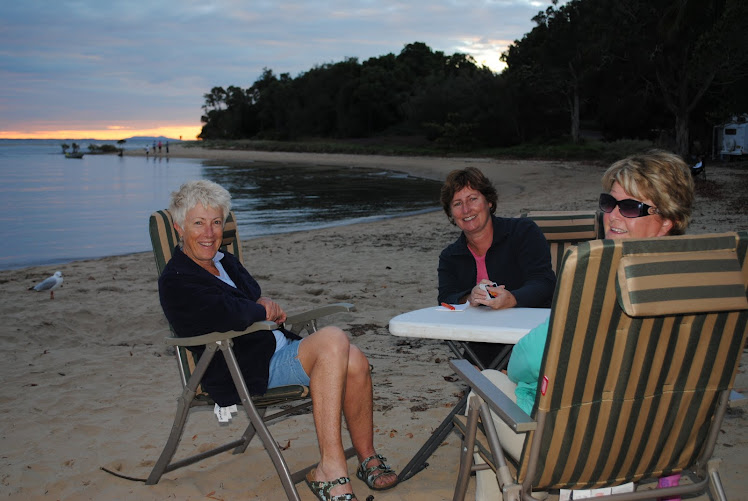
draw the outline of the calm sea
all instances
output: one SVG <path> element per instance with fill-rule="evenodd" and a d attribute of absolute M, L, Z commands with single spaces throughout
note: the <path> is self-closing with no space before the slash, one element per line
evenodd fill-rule
<path fill-rule="evenodd" d="M 169 194 L 187 180 L 205 178 L 221 184 L 231 192 L 240 232 L 244 238 L 360 222 L 432 210 L 438 207 L 440 183 L 386 170 L 319 166 L 287 165 L 283 168 L 253 162 L 231 164 L 193 159 L 169 158 L 165 155 L 145 157 L 85 154 L 82 159 L 67 159 L 62 153 L 61 140 L 0 140 L 0 215 L 6 240 L 0 248 L 0 269 L 11 269 L 151 250 L 147 227 L 148 215 L 168 205 Z M 142 148 L 151 141 L 128 140 L 125 149 Z M 89 144 L 114 144 L 108 141 L 77 141 L 85 153 Z"/>

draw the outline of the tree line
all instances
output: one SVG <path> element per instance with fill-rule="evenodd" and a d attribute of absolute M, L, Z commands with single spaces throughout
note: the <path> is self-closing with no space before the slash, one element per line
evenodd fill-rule
<path fill-rule="evenodd" d="M 565 137 L 579 143 L 585 130 L 593 130 L 607 140 L 626 138 L 653 139 L 666 137 L 681 155 L 705 152 L 711 140 L 712 126 L 748 110 L 748 3 L 744 0 L 572 0 L 560 6 L 556 0 L 533 18 L 534 28 L 501 54 L 507 69 L 497 74 L 465 54 L 435 51 L 422 42 L 407 43 L 399 54 L 389 54 L 360 61 L 352 57 L 339 62 L 318 65 L 294 77 L 286 73 L 277 75 L 268 67 L 250 87 L 215 87 L 204 96 L 201 139 L 241 139 L 296 140 L 308 138 L 356 138 L 380 136 L 422 136 L 442 147 L 459 150 L 483 147 L 500 147 Z"/>

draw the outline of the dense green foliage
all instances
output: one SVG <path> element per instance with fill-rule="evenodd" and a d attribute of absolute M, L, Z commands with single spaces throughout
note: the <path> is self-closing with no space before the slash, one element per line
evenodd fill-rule
<path fill-rule="evenodd" d="M 571 0 L 558 8 L 556 3 L 533 18 L 536 26 L 501 55 L 508 69 L 497 75 L 465 54 L 446 55 L 419 42 L 406 45 L 398 55 L 388 54 L 360 62 L 354 58 L 314 67 L 294 78 L 286 73 L 277 76 L 268 68 L 250 88 L 214 87 L 205 97 L 201 139 L 239 139 L 294 141 L 403 136 L 424 138 L 444 150 L 461 151 L 544 143 L 563 136 L 578 144 L 587 128 L 608 141 L 623 138 L 657 140 L 684 155 L 695 149 L 705 151 L 711 139 L 712 125 L 748 109 L 748 3 L 743 0 Z"/>

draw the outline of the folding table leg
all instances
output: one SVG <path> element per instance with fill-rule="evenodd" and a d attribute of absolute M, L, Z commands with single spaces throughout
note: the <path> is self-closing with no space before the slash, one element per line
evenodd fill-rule
<path fill-rule="evenodd" d="M 432 434 L 407 465 L 403 468 L 398 476 L 399 480 L 402 482 L 410 478 L 428 466 L 427 460 L 440 445 L 446 437 L 452 430 L 454 426 L 453 417 L 464 410 L 467 402 L 468 394 L 466 393 Z"/>
<path fill-rule="evenodd" d="M 465 394 L 452 410 L 413 457 L 410 461 L 401 471 L 398 477 L 401 482 L 407 480 L 428 466 L 427 460 L 439 446 L 451 431 L 454 427 L 453 420 L 454 416 L 462 412 L 466 408 L 468 395 L 467 391 Z M 501 350 L 494 363 L 504 364 L 494 367 L 498 370 L 505 368 L 509 353 L 514 345 L 507 345 Z M 462 342 L 465 347 L 468 355 L 473 351 Z M 448 343 L 454 351 L 456 345 Z"/>

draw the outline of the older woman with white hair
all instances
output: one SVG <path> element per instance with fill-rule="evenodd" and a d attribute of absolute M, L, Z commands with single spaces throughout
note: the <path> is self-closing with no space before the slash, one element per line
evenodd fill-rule
<path fill-rule="evenodd" d="M 375 491 L 395 487 L 398 481 L 397 475 L 386 463 L 386 459 L 375 452 L 373 442 L 373 396 L 369 362 L 359 348 L 351 344 L 346 333 L 337 327 L 328 326 L 303 339 L 286 330 L 262 331 L 234 339 L 234 351 L 251 394 L 262 394 L 269 388 L 292 384 L 309 385 L 321 457 L 318 466 L 307 475 L 306 482 L 319 500 L 348 501 L 356 498 L 350 485 L 341 434 L 341 413 L 345 416 L 352 442 L 360 464 L 356 475 Z M 235 256 L 220 251 L 225 221 L 231 209 L 231 197 L 227 190 L 212 181 L 200 180 L 185 183 L 171 197 L 170 208 L 180 243 L 159 279 L 160 301 L 166 316 L 178 336 L 184 337 L 243 329 L 258 321 L 267 320 L 280 324 L 286 320 L 286 313 L 278 303 L 262 295 L 260 286 Z M 240 401 L 222 354 L 216 354 L 203 379 L 204 388 L 219 405 L 226 406 Z"/>

